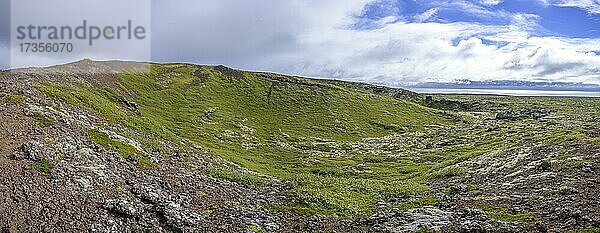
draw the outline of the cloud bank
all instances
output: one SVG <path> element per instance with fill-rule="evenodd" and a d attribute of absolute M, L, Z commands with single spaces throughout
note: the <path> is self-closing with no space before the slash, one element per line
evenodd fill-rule
<path fill-rule="evenodd" d="M 427 1 L 423 9 L 406 14 L 408 6 L 401 1 L 387 0 L 328 0 L 270 0 L 256 1 L 234 0 L 180 0 L 176 1 L 153 1 L 152 59 L 159 62 L 188 62 L 202 64 L 223 64 L 241 69 L 269 71 L 314 77 L 330 78 L 396 85 L 420 82 L 448 82 L 464 79 L 477 81 L 488 80 L 566 81 L 600 84 L 600 38 L 571 38 L 558 35 L 541 35 L 535 31 L 540 29 L 540 16 L 528 13 L 517 13 L 490 8 L 504 2 L 499 0 L 447 1 Z M 506 23 L 487 24 L 471 21 L 446 22 L 437 18 L 440 12 L 449 9 L 460 12 L 467 17 L 498 19 Z M 590 14 L 597 13 L 598 2 L 593 0 L 563 0 L 559 1 L 535 0 L 544 4 L 584 9 Z M 109 54 L 92 57 L 96 59 L 111 58 Z"/>
<path fill-rule="evenodd" d="M 173 1 L 160 6 L 166 12 L 177 12 L 177 17 L 163 15 L 159 18 L 168 19 L 153 28 L 157 33 L 172 32 L 153 37 L 158 47 L 167 49 L 157 51 L 156 56 L 167 61 L 176 61 L 182 59 L 192 62 L 225 64 L 247 69 L 273 71 L 310 76 L 392 84 L 439 81 L 446 82 L 461 79 L 488 80 L 570 81 L 575 82 L 600 83 L 600 57 L 595 50 L 599 48 L 600 40 L 533 36 L 530 30 L 537 27 L 537 15 L 487 11 L 482 5 L 458 1 L 437 5 L 442 7 L 461 6 L 467 13 L 501 15 L 512 22 L 507 25 L 484 25 L 476 23 L 451 23 L 429 22 L 437 13 L 438 8 L 432 8 L 408 19 L 398 16 L 383 17 L 370 23 L 376 26 L 365 30 L 352 27 L 369 4 L 381 4 L 391 9 L 398 6 L 379 1 L 312 1 L 297 0 L 285 1 L 270 0 L 250 3 L 246 1 L 229 1 L 228 5 L 220 1 Z M 486 0 L 481 4 L 494 5 L 501 2 Z M 188 5 L 189 12 L 179 8 L 180 4 Z M 183 30 L 192 26 L 193 30 Z M 185 20 L 177 19 L 183 15 Z"/>
<path fill-rule="evenodd" d="M 567 7 L 576 7 L 584 9 L 590 13 L 591 14 L 600 14 L 600 1 L 596 0 L 557 0 L 559 1 L 554 1 L 551 3 L 558 6 Z"/>

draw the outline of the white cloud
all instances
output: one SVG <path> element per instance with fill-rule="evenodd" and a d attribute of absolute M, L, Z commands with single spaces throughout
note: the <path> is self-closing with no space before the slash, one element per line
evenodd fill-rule
<path fill-rule="evenodd" d="M 435 23 L 415 24 L 397 23 L 377 31 L 363 32 L 342 31 L 337 33 L 344 36 L 332 36 L 327 39 L 336 41 L 334 47 L 326 50 L 345 51 L 341 53 L 304 53 L 299 66 L 291 67 L 285 71 L 293 73 L 303 72 L 317 76 L 324 74 L 338 78 L 349 78 L 370 82 L 394 83 L 428 81 L 452 81 L 458 79 L 483 80 L 502 79 L 544 81 L 569 81 L 599 83 L 600 57 L 587 51 L 578 49 L 586 46 L 578 46 L 583 41 L 566 41 L 559 38 L 551 38 L 529 37 L 525 32 L 515 33 L 511 29 L 502 27 L 489 27 L 467 24 L 439 24 Z M 477 36 L 483 34 L 493 34 L 486 39 L 499 39 L 508 35 L 513 35 L 506 46 L 487 45 Z M 465 38 L 455 45 L 451 42 L 457 38 Z M 307 47 L 318 47 L 316 44 Z M 322 44 L 334 44 L 331 42 Z M 583 43 L 594 43 L 587 41 Z"/>
<path fill-rule="evenodd" d="M 558 6 L 567 7 L 576 7 L 584 9 L 589 13 L 592 14 L 600 14 L 600 1 L 598 0 L 559 0 L 554 2 L 554 5 Z"/>
<path fill-rule="evenodd" d="M 416 22 L 423 22 L 427 21 L 433 17 L 438 13 L 438 9 L 436 8 L 432 8 L 422 13 L 417 15 L 414 17 Z"/>
<path fill-rule="evenodd" d="M 548 6 L 550 5 L 550 1 L 553 1 L 551 0 L 533 0 L 543 5 L 544 6 Z"/>
<path fill-rule="evenodd" d="M 501 3 L 502 2 L 504 1 L 502 0 L 480 0 L 480 3 L 484 5 L 497 5 Z"/>
<path fill-rule="evenodd" d="M 537 27 L 540 20 L 540 16 L 533 14 L 515 13 L 517 14 L 513 14 L 511 21 L 511 25 L 519 28 L 523 30 L 535 29 Z"/>
<path fill-rule="evenodd" d="M 551 6 L 568 7 L 575 7 L 583 9 L 589 13 L 590 14 L 600 14 L 600 1 L 596 0 L 534 0 L 541 4 L 547 7 L 548 6 L 553 5 Z"/>
<path fill-rule="evenodd" d="M 473 14 L 484 13 L 491 17 L 501 16 L 514 22 L 509 26 L 487 26 L 475 23 L 408 23 L 393 17 L 384 18 L 377 22 L 378 28 L 370 30 L 357 30 L 350 27 L 357 22 L 355 16 L 363 14 L 364 7 L 376 0 L 349 1 L 345 0 L 322 1 L 318 0 L 268 0 L 251 2 L 243 0 L 182 0 L 178 1 L 156 1 L 160 10 L 153 25 L 153 55 L 157 61 L 170 62 L 188 62 L 204 64 L 223 64 L 243 69 L 272 71 L 307 76 L 393 84 L 397 83 L 435 81 L 452 81 L 458 79 L 483 80 L 525 80 L 566 81 L 600 83 L 600 56 L 593 52 L 600 47 L 600 39 L 572 39 L 556 37 L 533 37 L 528 31 L 538 20 L 536 15 L 497 13 L 460 1 L 453 1 L 450 5 L 463 7 Z M 435 10 L 430 10 L 429 15 L 422 15 L 423 21 L 435 16 Z"/>
<path fill-rule="evenodd" d="M 513 16 L 511 13 L 501 10 L 492 10 L 488 9 L 488 5 L 482 3 L 485 1 L 475 2 L 477 1 L 457 0 L 435 0 L 428 4 L 436 7 L 440 10 L 460 11 L 463 13 L 468 14 L 482 18 L 505 19 L 509 19 Z"/>

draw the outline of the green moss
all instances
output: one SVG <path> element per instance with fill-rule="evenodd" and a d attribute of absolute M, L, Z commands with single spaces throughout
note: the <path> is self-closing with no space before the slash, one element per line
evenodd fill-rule
<path fill-rule="evenodd" d="M 45 158 L 41 158 L 40 161 L 36 162 L 33 166 L 32 164 L 33 169 L 37 170 L 47 175 L 49 175 L 51 171 L 52 167 L 50 158 L 44 157 Z"/>
<path fill-rule="evenodd" d="M 134 129 L 149 133 L 154 136 L 176 142 L 178 142 L 175 136 L 163 127 L 156 121 L 151 118 L 140 116 L 137 111 L 132 111 L 120 101 L 123 97 L 119 95 L 114 91 L 109 89 L 100 89 L 94 88 L 78 89 L 67 87 L 56 86 L 44 84 L 36 88 L 49 97 L 66 103 L 75 106 L 94 112 L 112 121 Z"/>
<path fill-rule="evenodd" d="M 514 222 L 525 223 L 531 223 L 537 221 L 534 217 L 535 214 L 531 212 L 512 214 L 508 212 L 507 208 L 499 206 L 483 205 L 479 207 L 482 208 L 489 217 L 495 220 L 502 221 Z"/>
<path fill-rule="evenodd" d="M 583 167 L 585 163 L 590 162 L 590 161 L 583 160 L 579 160 L 577 161 L 568 161 L 563 164 L 562 167 L 566 169 L 579 169 Z"/>
<path fill-rule="evenodd" d="M 564 161 L 568 159 L 577 156 L 575 155 L 569 154 L 566 154 L 562 155 L 556 158 L 556 159 L 560 161 Z"/>
<path fill-rule="evenodd" d="M 310 215 L 319 214 L 325 215 L 336 214 L 343 218 L 364 217 L 370 216 L 375 203 L 379 200 L 400 196 L 412 196 L 422 194 L 429 191 L 428 186 L 413 182 L 384 182 L 372 179 L 357 179 L 342 177 L 327 177 L 311 175 L 303 175 L 294 178 L 291 184 L 294 188 L 287 192 L 293 198 L 293 202 L 298 204 L 290 207 L 290 210 L 301 213 Z"/>
<path fill-rule="evenodd" d="M 600 228 L 587 228 L 585 229 L 584 229 L 580 232 L 585 233 L 600 233 Z"/>
<path fill-rule="evenodd" d="M 208 210 L 204 210 L 203 213 L 204 216 L 208 216 L 207 217 L 212 215 L 214 211 L 213 210 L 207 209 Z"/>
<path fill-rule="evenodd" d="M 156 140 L 148 140 L 137 137 L 132 137 L 135 138 L 141 143 L 143 148 L 148 152 L 154 152 L 162 154 L 168 154 L 170 153 L 170 149 L 168 147 L 161 143 Z"/>
<path fill-rule="evenodd" d="M 54 125 L 55 124 L 55 120 L 53 118 L 47 117 L 42 114 L 39 112 L 35 112 L 32 117 L 41 128 L 46 128 Z"/>
<path fill-rule="evenodd" d="M 318 81 L 300 78 L 287 78 L 272 74 L 230 71 L 223 68 L 175 64 L 177 65 L 152 65 L 148 72 L 125 72 L 117 75 L 116 90 L 73 84 L 69 87 L 44 84 L 37 88 L 49 97 L 86 110 L 133 130 L 143 136 L 124 135 L 141 143 L 144 150 L 165 155 L 172 154 L 163 141 L 202 153 L 210 153 L 254 171 L 279 178 L 290 188 L 286 193 L 294 203 L 286 207 L 293 211 L 315 214 L 336 214 L 350 218 L 370 216 L 376 202 L 396 195 L 421 196 L 429 189 L 424 184 L 432 179 L 443 179 L 466 174 L 465 168 L 456 167 L 457 163 L 485 154 L 519 145 L 543 143 L 549 145 L 580 140 L 594 140 L 580 133 L 558 130 L 560 125 L 550 122 L 537 129 L 528 122 L 511 121 L 493 128 L 474 127 L 475 119 L 464 114 L 434 110 L 403 99 L 367 91 L 353 91 L 358 87 L 350 83 Z M 458 96 L 460 104 L 478 100 L 485 104 L 476 105 L 484 111 L 497 111 L 506 104 L 516 109 L 542 103 L 552 109 L 561 109 L 558 115 L 573 116 L 600 117 L 599 111 L 593 111 L 599 100 L 577 100 L 567 99 Z M 268 182 L 259 177 L 228 170 L 208 170 L 210 175 L 249 185 L 263 185 Z M 100 145 L 128 157 L 135 157 L 134 161 L 142 166 L 151 160 L 139 158 L 142 154 L 125 145 L 108 141 L 104 135 L 96 135 Z M 363 148 L 362 139 L 377 138 L 383 140 L 389 135 L 401 135 L 383 147 Z M 135 98 L 136 109 L 123 103 L 124 95 Z M 414 146 L 395 143 L 405 139 L 418 141 Z M 188 141 L 206 150 L 200 151 L 188 145 Z M 591 110 L 581 111 L 586 107 Z"/>
<path fill-rule="evenodd" d="M 75 89 L 67 87 L 54 86 L 46 84 L 42 84 L 42 85 L 36 87 L 36 89 L 50 98 L 61 101 L 68 104 L 76 106 L 81 106 L 77 100 L 72 93 L 76 90 Z"/>
<path fill-rule="evenodd" d="M 247 227 L 249 231 L 256 233 L 262 233 L 266 232 L 261 226 L 251 225 Z"/>
<path fill-rule="evenodd" d="M 44 84 L 37 88 L 49 97 L 93 112 L 109 120 L 147 134 L 158 139 L 180 144 L 180 138 L 185 138 L 204 148 L 209 148 L 215 154 L 252 170 L 292 181 L 294 191 L 288 193 L 297 196 L 298 206 L 309 209 L 314 203 L 310 200 L 306 203 L 299 190 L 308 190 L 314 193 L 321 193 L 320 199 L 327 200 L 334 211 L 318 206 L 311 211 L 343 214 L 347 216 L 368 214 L 376 198 L 383 196 L 376 192 L 391 190 L 382 185 L 390 180 L 411 178 L 413 172 L 425 172 L 431 167 L 410 163 L 395 164 L 384 162 L 383 157 L 372 156 L 366 168 L 380 174 L 357 176 L 353 173 L 339 168 L 343 166 L 356 166 L 360 161 L 331 159 L 323 160 L 317 166 L 305 164 L 300 160 L 302 151 L 296 148 L 279 148 L 274 146 L 280 139 L 272 140 L 284 132 L 291 134 L 290 138 L 300 139 L 309 148 L 330 153 L 333 148 L 312 143 L 318 138 L 339 142 L 350 142 L 369 137 L 380 137 L 392 134 L 424 129 L 423 125 L 450 125 L 455 122 L 439 112 L 413 103 L 384 96 L 347 91 L 335 85 L 321 85 L 309 79 L 301 79 L 317 88 L 293 84 L 277 85 L 259 75 L 245 72 L 235 77 L 216 68 L 184 65 L 153 65 L 149 72 L 143 73 L 130 72 L 119 74 L 118 91 L 83 86 L 65 87 Z M 130 157 L 136 153 L 131 147 L 107 139 L 105 135 L 92 134 L 93 138 L 106 148 L 117 152 L 125 157 Z M 208 171 L 216 176 L 247 184 L 265 185 L 266 181 L 231 171 Z M 336 182 L 346 182 L 355 180 L 362 185 L 372 183 L 376 189 L 349 190 L 343 187 L 333 187 Z M 169 151 L 155 141 L 136 138 L 146 150 L 165 154 Z M 122 97 L 119 93 L 135 94 L 138 107 L 135 112 L 121 103 Z M 302 182 L 298 183 L 296 177 L 314 173 L 313 183 L 317 183 L 318 188 Z M 223 136 L 223 132 L 232 132 L 246 136 L 235 138 Z M 253 149 L 242 149 L 242 143 L 253 143 L 259 145 Z M 337 190 L 350 195 L 344 198 Z M 137 165 L 146 165 L 143 159 Z M 391 189 L 403 186 L 394 184 Z M 320 177 L 332 177 L 331 181 Z M 211 116 L 205 116 L 208 110 Z M 408 181 L 399 183 L 414 183 Z"/>
<path fill-rule="evenodd" d="M 468 185 L 467 186 L 467 191 L 470 192 L 477 191 L 481 189 L 482 188 L 481 185 L 474 184 L 470 184 Z"/>
<path fill-rule="evenodd" d="M 449 168 L 445 168 L 431 175 L 431 178 L 436 179 L 445 179 L 453 177 L 462 175 L 466 173 L 466 169 L 462 167 L 447 167 Z"/>
<path fill-rule="evenodd" d="M 137 163 L 135 164 L 139 167 L 143 168 L 148 167 L 153 167 L 157 165 L 148 157 L 146 156 L 140 156 L 140 157 Z"/>
<path fill-rule="evenodd" d="M 118 75 L 117 90 L 105 89 L 76 84 L 71 87 L 57 86 L 46 84 L 39 86 L 38 90 L 49 97 L 93 112 L 109 120 L 146 134 L 153 139 L 129 137 L 139 140 L 146 151 L 170 154 L 157 140 L 165 140 L 181 146 L 181 139 L 185 138 L 204 148 L 208 148 L 216 155 L 255 171 L 285 179 L 294 180 L 307 174 L 315 175 L 314 181 L 324 190 L 322 199 L 329 200 L 335 210 L 343 211 L 347 215 L 369 213 L 373 200 L 381 195 L 375 192 L 389 190 L 380 185 L 391 180 L 407 179 L 419 172 L 425 173 L 431 166 L 422 166 L 413 162 L 395 164 L 386 162 L 382 156 L 371 156 L 364 167 L 376 173 L 360 175 L 340 168 L 344 166 L 356 166 L 362 161 L 343 159 L 322 159 L 317 165 L 303 163 L 303 147 L 324 152 L 334 152 L 333 147 L 313 143 L 318 140 L 341 142 L 351 142 L 370 137 L 382 137 L 392 134 L 424 130 L 425 125 L 453 125 L 455 119 L 438 111 L 427 108 L 414 103 L 385 96 L 349 91 L 341 84 L 324 84 L 312 80 L 299 78 L 295 81 L 278 84 L 258 73 L 242 72 L 231 72 L 219 67 L 205 67 L 186 65 L 153 65 L 148 72 L 126 72 Z M 127 157 L 139 154 L 130 147 L 107 139 L 105 135 L 90 133 L 92 137 L 106 148 Z M 214 175 L 244 183 L 264 185 L 266 181 L 231 171 L 208 171 Z M 378 189 L 349 190 L 343 187 L 334 188 L 331 181 L 320 177 L 344 180 L 348 178 L 362 184 L 373 183 Z M 283 148 L 274 145 L 287 139 L 279 136 L 284 133 L 303 145 L 297 147 Z M 300 195 L 296 191 L 304 189 L 320 193 L 320 188 L 312 187 L 308 184 L 292 181 L 294 191 L 290 195 Z M 132 109 L 122 103 L 123 96 L 119 93 L 136 96 L 137 109 Z M 337 189 L 352 195 L 347 198 L 328 190 Z M 316 211 L 335 213 L 319 206 Z M 143 167 L 148 160 L 135 159 Z M 232 132 L 241 137 L 232 137 L 222 132 Z M 257 145 L 251 149 L 241 147 L 248 144 Z M 359 204 L 354 210 L 347 205 Z M 360 202 L 367 199 L 367 205 Z"/>
<path fill-rule="evenodd" d="M 112 139 L 105 133 L 99 131 L 95 129 L 91 129 L 87 133 L 93 141 L 103 147 L 104 149 L 116 152 L 123 157 L 127 159 L 135 162 L 138 167 L 150 167 L 155 165 L 149 157 L 145 156 L 143 152 L 140 151 L 131 145 L 118 141 Z"/>
<path fill-rule="evenodd" d="M 135 156 L 140 153 L 136 148 L 128 144 L 119 141 L 113 140 L 105 133 L 99 131 L 94 129 L 87 131 L 87 133 L 92 139 L 96 143 L 100 145 L 104 148 L 108 150 L 114 151 L 118 153 L 125 158 L 131 158 Z"/>
<path fill-rule="evenodd" d="M 3 101 L 6 105 L 11 106 L 21 104 L 25 102 L 25 97 L 21 95 L 16 95 L 16 94 L 14 95 L 9 95 L 4 98 Z"/>
<path fill-rule="evenodd" d="M 256 175 L 245 173 L 239 173 L 235 171 L 231 170 L 217 169 L 208 169 L 204 171 L 204 173 L 213 177 L 223 179 L 242 184 L 254 186 L 265 186 L 269 183 L 267 180 Z"/>

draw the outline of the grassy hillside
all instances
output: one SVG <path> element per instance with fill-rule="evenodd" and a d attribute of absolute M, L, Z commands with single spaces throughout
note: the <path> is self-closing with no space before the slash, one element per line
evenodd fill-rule
<path fill-rule="evenodd" d="M 285 230 L 304 232 L 322 231 L 357 232 L 470 231 L 573 231 L 597 229 L 598 191 L 600 148 L 600 98 L 486 96 L 478 95 L 436 95 L 429 97 L 403 90 L 358 83 L 297 77 L 268 73 L 238 71 L 221 66 L 203 66 L 180 64 L 151 64 L 119 61 L 99 62 L 86 60 L 54 67 L 25 69 L 4 73 L 0 87 L 0 159 L 5 193 L 18 197 L 30 192 L 30 206 L 20 202 L 7 202 L 8 220 L 24 226 L 60 226 L 60 221 L 71 228 L 72 216 L 89 219 L 82 226 L 105 220 L 112 230 L 115 222 L 126 231 L 146 231 L 157 228 L 178 230 L 191 229 L 212 232 L 222 229 L 254 232 Z M 57 212 L 54 222 L 45 217 L 52 211 Z M 30 212 L 41 204 L 45 206 L 43 212 Z M 63 206 L 65 200 L 76 205 Z"/>
<path fill-rule="evenodd" d="M 427 134 L 442 126 L 453 126 L 460 117 L 403 100 L 401 95 L 379 94 L 372 91 L 357 91 L 357 87 L 339 82 L 327 82 L 263 73 L 243 72 L 220 67 L 177 65 L 152 65 L 149 72 L 122 72 L 106 83 L 80 81 L 67 84 L 43 84 L 38 89 L 49 97 L 90 110 L 110 120 L 138 131 L 140 135 L 127 135 L 141 142 L 145 150 L 167 152 L 161 146 L 161 141 L 168 141 L 207 152 L 260 173 L 284 179 L 292 187 L 287 193 L 297 205 L 273 207 L 282 210 L 293 210 L 311 213 L 336 214 L 346 217 L 361 217 L 370 215 L 375 202 L 393 197 L 418 195 L 427 191 L 424 180 L 437 170 L 459 161 L 461 155 L 474 152 L 458 148 L 456 153 L 437 154 L 433 152 L 429 159 L 419 161 L 401 152 L 417 144 L 413 142 L 387 145 L 385 151 L 397 151 L 397 155 L 386 157 L 376 145 L 381 140 L 399 139 L 404 134 Z M 214 175 L 238 181 L 257 178 L 241 177 L 231 171 L 210 171 Z M 136 159 L 138 164 L 149 166 L 147 157 Z M 417 95 L 413 94 L 408 100 L 414 100 Z M 249 182 L 253 184 L 264 184 L 264 182 Z"/>

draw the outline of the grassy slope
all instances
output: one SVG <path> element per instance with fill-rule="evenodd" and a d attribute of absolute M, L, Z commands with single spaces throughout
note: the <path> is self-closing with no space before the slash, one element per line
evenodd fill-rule
<path fill-rule="evenodd" d="M 377 201 L 400 197 L 408 201 L 396 207 L 406 209 L 437 203 L 436 198 L 431 198 L 425 183 L 431 179 L 441 179 L 464 174 L 466 169 L 452 165 L 485 153 L 532 144 L 553 145 L 565 145 L 560 158 L 567 166 L 580 166 L 582 161 L 566 161 L 584 152 L 572 145 L 597 145 L 598 139 L 590 136 L 599 129 L 598 99 L 560 98 L 527 98 L 484 96 L 448 96 L 452 100 L 477 104 L 463 110 L 489 112 L 509 110 L 517 112 L 527 109 L 544 109 L 553 111 L 559 119 L 538 121 L 529 118 L 490 123 L 464 124 L 457 121 L 457 114 L 449 114 L 390 97 L 401 94 L 414 101 L 422 101 L 422 97 L 383 88 L 333 81 L 312 80 L 257 73 L 240 72 L 217 67 L 203 67 L 187 65 L 154 65 L 149 73 L 123 73 L 118 75 L 117 83 L 107 88 L 92 87 L 81 83 L 72 83 L 68 86 L 41 85 L 38 90 L 53 98 L 97 113 L 111 120 L 151 136 L 154 140 L 134 135 L 123 135 L 140 141 L 145 149 L 171 153 L 156 141 L 166 140 L 186 146 L 182 139 L 187 139 L 221 157 L 255 171 L 285 179 L 291 188 L 287 192 L 292 201 L 292 206 L 273 206 L 276 210 L 328 214 L 337 214 L 343 217 L 362 217 L 370 215 Z M 206 174 L 250 185 L 267 185 L 264 179 L 247 174 L 240 174 L 234 171 L 211 169 Z M 123 145 L 98 140 L 103 143 L 121 150 Z M 462 109 L 447 103 L 441 106 L 450 110 Z M 122 98 L 136 102 L 138 106 L 128 105 Z M 144 164 L 145 157 L 141 157 L 136 163 Z M 444 125 L 448 127 L 436 127 L 430 125 Z M 363 140 L 374 136 L 376 140 Z"/>
<path fill-rule="evenodd" d="M 414 103 L 383 96 L 352 91 L 334 83 L 326 84 L 304 79 L 293 79 L 298 83 L 275 81 L 256 73 L 236 73 L 220 72 L 213 67 L 203 67 L 188 65 L 154 65 L 149 73 L 123 73 L 118 76 L 118 89 L 104 89 L 81 85 L 74 87 L 43 85 L 38 89 L 49 96 L 67 103 L 85 108 L 111 120 L 160 139 L 180 143 L 182 139 L 187 139 L 221 157 L 253 170 L 289 180 L 292 188 L 289 193 L 296 205 L 292 207 L 277 207 L 305 211 L 311 213 L 336 214 L 346 217 L 360 217 L 369 215 L 375 202 L 396 196 L 410 196 L 428 191 L 422 180 L 432 169 L 440 169 L 461 159 L 471 151 L 459 147 L 455 153 L 444 153 L 431 160 L 418 163 L 410 159 L 401 159 L 394 161 L 383 161 L 383 157 L 361 154 L 339 157 L 322 157 L 305 151 L 331 151 L 330 143 L 339 144 L 357 142 L 364 138 L 379 137 L 405 132 L 416 132 L 425 131 L 425 125 L 454 125 L 454 118 L 436 110 L 426 108 Z M 348 167 L 367 166 L 371 173 L 351 172 Z M 137 107 L 128 106 L 121 100 L 125 96 L 137 103 Z"/>

